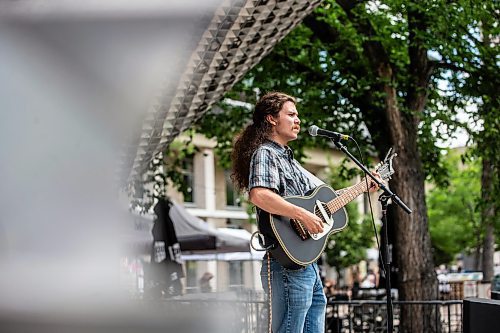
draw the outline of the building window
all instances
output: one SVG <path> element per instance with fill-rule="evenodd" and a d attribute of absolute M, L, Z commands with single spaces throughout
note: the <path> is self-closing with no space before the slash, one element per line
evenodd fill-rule
<path fill-rule="evenodd" d="M 197 274 L 196 276 L 197 270 L 197 263 L 194 261 L 186 261 L 185 265 L 186 271 L 186 290 L 188 293 L 197 291 L 198 287 Z"/>
<path fill-rule="evenodd" d="M 194 176 L 193 159 L 191 158 L 192 159 L 187 159 L 183 161 L 182 166 L 182 170 L 183 178 L 185 186 L 183 190 L 184 202 L 189 203 L 194 203 Z"/>
<path fill-rule="evenodd" d="M 238 288 L 243 286 L 243 262 L 241 261 L 229 261 L 229 282 L 230 288 Z"/>
<path fill-rule="evenodd" d="M 241 199 L 238 192 L 235 187 L 230 177 L 231 172 L 226 170 L 225 172 L 226 194 L 226 205 L 229 207 L 241 207 Z"/>

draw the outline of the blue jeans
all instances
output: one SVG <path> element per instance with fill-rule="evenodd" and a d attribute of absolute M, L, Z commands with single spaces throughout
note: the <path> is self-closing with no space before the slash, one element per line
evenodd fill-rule
<path fill-rule="evenodd" d="M 324 332 L 325 326 L 325 321 L 326 299 L 319 273 L 318 267 L 316 263 L 311 264 L 304 268 L 297 270 L 290 270 L 285 268 L 274 259 L 270 258 L 271 281 L 272 315 L 272 327 L 273 333 L 320 333 Z M 261 270 L 261 282 L 266 293 L 269 293 L 268 284 L 267 255 L 264 258 Z"/>

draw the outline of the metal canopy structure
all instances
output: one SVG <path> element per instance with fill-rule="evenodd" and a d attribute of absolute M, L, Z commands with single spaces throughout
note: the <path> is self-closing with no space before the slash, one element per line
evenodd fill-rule
<path fill-rule="evenodd" d="M 217 7 L 209 24 L 191 55 L 180 78 L 175 86 L 169 85 L 151 106 L 144 121 L 140 135 L 130 148 L 124 160 L 123 169 L 131 182 L 143 173 L 154 156 L 168 146 L 178 134 L 190 127 L 192 123 L 201 118 L 208 109 L 250 69 L 271 51 L 273 47 L 297 25 L 319 4 L 322 0 L 289 0 L 285 1 L 259 0 L 225 0 Z"/>

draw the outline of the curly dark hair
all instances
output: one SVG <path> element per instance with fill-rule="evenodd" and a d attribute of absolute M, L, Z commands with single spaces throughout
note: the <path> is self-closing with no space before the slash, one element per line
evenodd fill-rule
<path fill-rule="evenodd" d="M 289 101 L 296 104 L 295 98 L 280 92 L 270 92 L 261 97 L 255 106 L 253 114 L 253 123 L 249 125 L 237 136 L 233 146 L 231 157 L 232 163 L 232 171 L 231 178 L 240 191 L 248 190 L 251 158 L 256 149 L 269 137 L 272 131 L 272 125 L 267 121 L 266 117 L 270 115 L 277 117 L 284 104 Z"/>

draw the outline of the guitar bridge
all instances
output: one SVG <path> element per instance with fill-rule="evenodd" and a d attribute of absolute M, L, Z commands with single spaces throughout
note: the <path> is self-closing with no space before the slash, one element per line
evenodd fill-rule
<path fill-rule="evenodd" d="M 298 220 L 294 219 L 290 219 L 290 221 L 292 228 L 296 233 L 302 240 L 306 240 L 306 239 L 310 238 L 310 235 L 309 234 Z"/>

